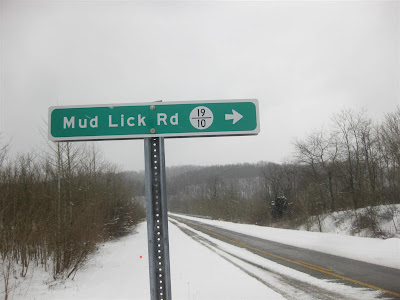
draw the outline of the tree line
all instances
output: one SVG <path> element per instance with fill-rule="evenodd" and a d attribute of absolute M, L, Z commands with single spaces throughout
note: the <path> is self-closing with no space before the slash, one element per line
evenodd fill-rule
<path fill-rule="evenodd" d="M 7 154 L 9 147 L 3 145 L 0 149 L 0 279 L 4 283 L 5 299 L 8 295 L 9 281 L 12 276 L 25 277 L 30 267 L 40 265 L 50 272 L 54 278 L 64 278 L 73 276 L 89 254 L 96 250 L 97 244 L 120 236 L 126 233 L 145 216 L 144 206 L 137 199 L 138 192 L 133 187 L 132 182 L 113 165 L 103 160 L 100 152 L 92 143 L 51 143 L 48 148 L 11 158 Z"/>
<path fill-rule="evenodd" d="M 293 145 L 293 154 L 290 160 L 281 164 L 262 162 L 255 164 L 242 164 L 226 166 L 194 167 L 188 170 L 181 169 L 177 172 L 167 172 L 168 185 L 169 206 L 172 211 L 197 215 L 205 215 L 215 218 L 232 221 L 293 227 L 303 224 L 312 218 L 318 219 L 322 214 L 345 210 L 353 210 L 356 218 L 355 232 L 368 225 L 375 231 L 377 212 L 374 208 L 379 205 L 400 203 L 400 107 L 393 112 L 388 113 L 380 123 L 374 123 L 364 110 L 357 112 L 346 109 L 332 117 L 328 128 L 314 131 L 302 139 L 296 139 Z M 282 213 L 273 212 L 278 203 L 282 203 Z M 387 218 L 393 217 L 393 205 L 386 215 Z M 359 208 L 366 208 L 366 213 L 358 213 Z"/>

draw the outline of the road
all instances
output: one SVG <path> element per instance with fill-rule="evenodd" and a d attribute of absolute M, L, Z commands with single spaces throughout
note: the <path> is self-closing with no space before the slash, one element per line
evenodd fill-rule
<path fill-rule="evenodd" d="M 373 290 L 384 292 L 383 297 L 391 299 L 400 299 L 400 270 L 376 265 L 305 249 L 300 248 L 262 239 L 220 228 L 196 221 L 174 216 L 170 216 L 170 220 L 179 227 L 180 222 L 196 230 L 227 243 L 244 248 L 260 256 L 285 266 L 299 271 L 320 279 L 331 280 L 355 287 L 361 287 Z M 324 299 L 335 299 L 338 295 L 329 295 Z M 193 234 L 186 230 L 186 234 L 193 235 Z M 321 297 L 317 296 L 315 298 L 321 299 Z M 180 226 L 183 231 L 185 230 Z"/>

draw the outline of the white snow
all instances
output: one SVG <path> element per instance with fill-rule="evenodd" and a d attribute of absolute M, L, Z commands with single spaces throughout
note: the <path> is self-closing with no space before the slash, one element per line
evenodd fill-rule
<path fill-rule="evenodd" d="M 100 249 L 88 262 L 83 269 L 79 270 L 76 275 L 74 280 L 67 280 L 63 282 L 57 281 L 50 281 L 49 274 L 42 272 L 33 276 L 31 284 L 29 278 L 15 290 L 11 298 L 12 299 L 117 299 L 150 299 L 149 288 L 147 250 L 147 235 L 145 223 L 141 223 L 137 229 L 137 233 L 113 242 L 106 243 Z M 48 285 L 43 284 L 47 279 Z"/>
<path fill-rule="evenodd" d="M 172 296 L 175 299 L 213 299 L 217 300 L 244 299 L 286 299 L 281 296 L 245 273 L 207 248 L 202 246 L 195 242 L 175 226 L 170 224 L 169 227 L 171 236 L 170 241 Z"/>
<path fill-rule="evenodd" d="M 303 230 L 319 232 L 321 225 L 322 232 L 329 233 L 333 233 L 358 236 L 363 237 L 373 237 L 378 234 L 389 237 L 396 237 L 400 238 L 400 204 L 394 204 L 390 205 L 382 205 L 373 207 L 361 208 L 357 210 L 357 216 L 368 216 L 368 212 L 373 216 L 376 223 L 375 233 L 368 225 L 367 228 L 362 229 L 358 232 L 354 229 L 354 224 L 356 220 L 356 216 L 354 210 L 343 211 L 339 211 L 327 214 L 319 215 L 319 222 L 317 217 L 311 217 L 308 222 L 308 224 L 300 226 L 299 229 Z"/>
<path fill-rule="evenodd" d="M 222 221 L 204 219 L 180 215 L 177 216 L 205 223 L 241 233 L 250 235 L 264 239 L 312 250 L 366 262 L 389 267 L 400 269 L 400 238 L 392 238 L 384 240 L 375 238 L 370 238 L 350 236 L 330 233 L 310 232 L 304 231 L 283 229 L 245 224 L 240 224 Z"/>

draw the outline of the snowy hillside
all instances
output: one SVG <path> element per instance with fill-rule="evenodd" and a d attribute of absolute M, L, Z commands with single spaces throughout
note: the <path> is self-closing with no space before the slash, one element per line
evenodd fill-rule
<path fill-rule="evenodd" d="M 300 230 L 351 235 L 365 237 L 374 237 L 389 238 L 396 237 L 400 238 L 400 204 L 395 205 L 383 205 L 375 207 L 370 207 L 358 209 L 356 214 L 353 210 L 336 212 L 310 218 L 307 223 L 299 227 Z"/>

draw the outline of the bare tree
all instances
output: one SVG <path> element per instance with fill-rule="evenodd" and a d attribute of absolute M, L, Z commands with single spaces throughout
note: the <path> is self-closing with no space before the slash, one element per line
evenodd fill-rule
<path fill-rule="evenodd" d="M 327 133 L 322 130 L 318 131 L 315 131 L 308 136 L 305 141 L 296 140 L 294 144 L 296 150 L 298 162 L 309 166 L 312 171 L 312 174 L 318 184 L 328 192 L 329 196 L 329 203 L 330 211 L 335 211 L 336 200 L 334 182 L 338 167 L 337 163 L 338 157 L 338 143 L 337 136 L 332 133 Z M 324 191 L 321 190 L 321 201 L 324 201 L 323 198 Z"/>
<path fill-rule="evenodd" d="M 399 203 L 400 199 L 399 195 L 400 191 L 400 107 L 397 107 L 397 110 L 393 113 L 387 114 L 383 123 L 380 128 L 379 143 L 383 165 L 381 173 L 383 177 L 383 185 L 387 185 L 388 191 L 385 195 L 391 203 Z"/>

